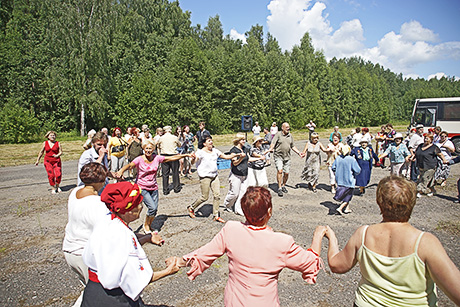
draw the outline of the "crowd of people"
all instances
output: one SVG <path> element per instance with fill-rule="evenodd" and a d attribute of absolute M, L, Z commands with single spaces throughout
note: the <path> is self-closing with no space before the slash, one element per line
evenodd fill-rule
<path fill-rule="evenodd" d="M 128 128 L 124 136 L 118 126 L 110 136 L 107 129 L 90 132 L 78 165 L 78 185 L 69 195 L 68 220 L 63 248 L 66 261 L 86 287 L 75 306 L 142 306 L 141 292 L 151 282 L 179 271 L 181 267 L 191 267 L 187 274 L 191 281 L 209 268 L 214 260 L 226 253 L 229 260 L 229 273 L 225 296 L 225 306 L 278 306 L 277 281 L 279 273 L 286 267 L 300 272 L 306 282 L 314 284 L 323 264 L 320 257 L 322 237 L 329 239 L 328 262 L 332 272 L 343 274 L 359 262 L 362 278 L 356 291 L 355 306 L 419 305 L 436 306 L 435 282 L 455 304 L 460 304 L 460 291 L 456 284 L 460 282 L 460 272 L 449 258 L 438 240 L 431 234 L 422 232 L 408 223 L 417 197 L 433 195 L 435 183 L 443 185 L 450 172 L 450 164 L 460 162 L 460 158 L 452 159 L 454 148 L 446 132 L 439 129 L 423 135 L 423 126 L 419 125 L 405 138 L 387 123 L 374 137 L 366 127 L 353 129 L 343 140 L 338 126 L 331 132 L 328 145 L 321 144 L 314 122 L 307 123 L 310 135 L 302 152 L 295 146 L 289 123 L 282 123 L 280 131 L 274 121 L 271 128 L 253 127 L 254 137 L 250 143 L 242 132 L 237 134 L 229 151 L 224 153 L 214 147 L 211 134 L 201 121 L 198 133 L 192 134 L 188 126 L 173 128 L 169 126 L 158 128 L 154 137 L 147 126 Z M 351 214 L 350 203 L 357 187 L 359 195 L 363 195 L 370 180 L 373 166 L 385 168 L 386 160 L 390 161 L 390 175 L 379 182 L 376 199 L 383 219 L 379 224 L 359 227 L 341 252 L 333 230 L 328 226 L 317 226 L 310 248 L 306 250 L 296 244 L 291 236 L 273 231 L 268 225 L 272 212 L 272 200 L 266 170 L 272 160 L 276 169 L 277 195 L 282 198 L 286 194 L 291 162 L 291 150 L 306 161 L 301 177 L 316 194 L 321 163 L 320 152 L 327 154 L 326 164 L 334 200 L 340 201 L 336 214 Z M 212 241 L 200 248 L 183 256 L 172 256 L 165 260 L 166 268 L 154 273 L 141 246 L 148 242 L 158 245 L 166 244 L 157 229 L 151 227 L 158 210 L 159 196 L 157 177 L 162 176 L 163 195 L 181 192 L 180 177 L 190 175 L 194 164 L 200 183 L 201 195 L 185 210 L 194 219 L 197 208 L 208 200 L 211 190 L 213 194 L 213 221 L 226 224 Z M 62 150 L 54 131 L 49 131 L 36 162 L 45 154 L 45 166 L 53 193 L 60 192 L 59 184 L 61 180 L 60 157 Z M 218 175 L 218 159 L 230 160 L 229 188 L 223 204 L 225 209 L 245 217 L 245 223 L 233 221 L 225 222 L 220 215 L 220 183 Z M 148 210 L 143 226 L 144 234 L 134 233 L 128 225 L 139 218 L 144 203 Z"/>

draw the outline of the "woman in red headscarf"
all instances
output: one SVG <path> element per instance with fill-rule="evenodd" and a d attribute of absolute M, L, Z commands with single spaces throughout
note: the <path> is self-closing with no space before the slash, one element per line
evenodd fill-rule
<path fill-rule="evenodd" d="M 175 261 L 170 261 L 168 266 L 163 270 L 154 272 L 141 245 L 147 242 L 162 245 L 161 239 L 158 235 L 150 234 L 136 236 L 130 228 L 129 223 L 138 219 L 142 209 L 142 195 L 139 186 L 126 181 L 107 185 L 101 195 L 101 199 L 112 213 L 112 218 L 102 225 L 97 225 L 89 239 L 83 253 L 83 261 L 88 267 L 89 279 L 84 292 L 82 306 L 144 306 L 140 297 L 141 292 L 149 283 L 176 272 L 178 268 Z"/>

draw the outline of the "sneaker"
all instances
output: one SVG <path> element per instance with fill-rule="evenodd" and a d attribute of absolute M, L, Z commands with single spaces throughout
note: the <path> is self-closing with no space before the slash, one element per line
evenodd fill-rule
<path fill-rule="evenodd" d="M 279 189 L 277 193 L 279 197 L 283 197 L 283 193 L 281 189 Z"/>
<path fill-rule="evenodd" d="M 332 187 L 331 189 L 331 193 L 334 194 L 336 193 L 336 191 L 335 187 Z"/>
<path fill-rule="evenodd" d="M 59 188 L 57 188 L 56 192 L 61 193 L 63 191 Z"/>
<path fill-rule="evenodd" d="M 460 199 L 457 199 L 452 202 L 456 203 L 460 203 Z"/>
<path fill-rule="evenodd" d="M 226 212 L 235 212 L 231 209 L 233 208 L 225 207 L 224 210 Z"/>
<path fill-rule="evenodd" d="M 432 197 L 434 194 L 431 192 L 427 194 L 428 197 Z"/>
<path fill-rule="evenodd" d="M 288 191 L 284 185 L 281 189 L 283 193 L 288 193 Z"/>
<path fill-rule="evenodd" d="M 417 198 L 421 198 L 423 196 L 419 193 L 417 193 Z"/>

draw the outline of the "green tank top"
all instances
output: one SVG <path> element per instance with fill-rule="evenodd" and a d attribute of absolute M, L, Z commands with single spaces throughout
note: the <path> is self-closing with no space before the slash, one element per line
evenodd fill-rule
<path fill-rule="evenodd" d="M 424 263 L 417 254 L 419 243 L 422 236 L 423 232 L 418 236 L 415 246 L 414 253 L 403 257 L 387 257 L 374 252 L 367 248 L 364 244 L 365 236 L 368 226 L 363 230 L 362 244 L 357 253 L 357 257 L 362 277 L 355 294 L 355 304 L 360 307 L 375 306 L 437 306 L 437 300 L 436 287 Z"/>

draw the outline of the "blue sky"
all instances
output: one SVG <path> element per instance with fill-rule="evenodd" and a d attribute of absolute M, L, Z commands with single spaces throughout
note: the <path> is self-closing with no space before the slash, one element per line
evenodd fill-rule
<path fill-rule="evenodd" d="M 394 72 L 401 73 L 406 77 L 420 77 L 428 79 L 434 76 L 447 76 L 460 78 L 460 24 L 457 20 L 460 15 L 460 0 L 329 0 L 319 1 L 297 0 L 179 0 L 182 9 L 190 11 L 193 25 L 200 24 L 205 27 L 209 18 L 219 14 L 225 33 L 234 38 L 244 39 L 244 33 L 257 24 L 264 26 L 264 33 L 270 32 L 277 39 L 284 50 L 290 50 L 293 45 L 298 45 L 302 36 L 306 31 L 310 33 L 314 47 L 318 50 L 322 50 L 328 59 L 355 56 L 359 56 L 390 69 Z"/>

